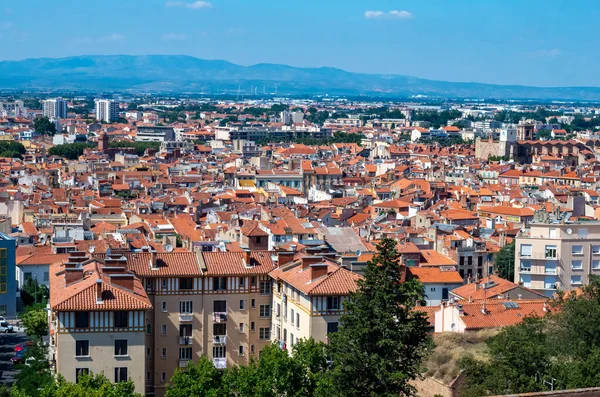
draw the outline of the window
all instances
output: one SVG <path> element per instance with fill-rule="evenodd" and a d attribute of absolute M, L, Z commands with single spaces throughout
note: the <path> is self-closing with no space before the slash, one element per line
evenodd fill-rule
<path fill-rule="evenodd" d="M 77 340 L 76 343 L 76 349 L 75 356 L 78 357 L 84 357 L 89 356 L 89 341 L 87 340 Z"/>
<path fill-rule="evenodd" d="M 161 288 L 162 290 L 166 290 L 167 288 L 167 280 L 165 279 L 161 279 Z"/>
<path fill-rule="evenodd" d="M 129 312 L 125 311 L 118 311 L 114 312 L 114 327 L 117 328 L 127 328 L 129 325 Z"/>
<path fill-rule="evenodd" d="M 253 332 L 255 332 L 255 322 L 253 321 L 249 324 L 251 324 L 250 326 L 250 330 Z"/>
<path fill-rule="evenodd" d="M 89 312 L 75 312 L 75 327 L 78 328 L 88 328 L 89 326 Z"/>
<path fill-rule="evenodd" d="M 114 355 L 117 356 L 127 356 L 128 354 L 128 341 L 124 339 L 116 339 L 114 345 Z"/>
<path fill-rule="evenodd" d="M 161 375 L 161 383 L 165 383 L 166 381 L 166 372 L 162 372 Z"/>
<path fill-rule="evenodd" d="M 596 255 L 600 255 L 600 245 L 593 245 L 592 248 L 592 254 Z"/>
<path fill-rule="evenodd" d="M 270 328 L 268 327 L 260 327 L 259 330 L 259 339 L 263 340 L 267 340 L 270 339 Z"/>
<path fill-rule="evenodd" d="M 244 323 L 239 323 L 239 332 L 242 333 L 244 332 Z"/>
<path fill-rule="evenodd" d="M 290 314 L 291 320 L 290 318 L 291 324 L 292 325 L 294 325 L 295 315 L 294 317 L 295 312 L 294 314 L 294 309 L 290 309 Z"/>
<path fill-rule="evenodd" d="M 161 304 L 161 311 L 163 312 L 167 312 L 167 302 L 165 301 L 164 300 Z"/>
<path fill-rule="evenodd" d="M 238 349 L 238 354 L 239 356 L 243 356 L 244 354 L 244 346 L 242 345 L 240 345 Z"/>
<path fill-rule="evenodd" d="M 333 297 L 327 297 L 327 310 L 339 310 L 339 297 L 335 296 Z"/>
<path fill-rule="evenodd" d="M 259 316 L 262 317 L 270 317 L 270 305 L 268 304 L 264 305 L 260 305 L 259 308 Z"/>
<path fill-rule="evenodd" d="M 593 260 L 592 263 L 592 269 L 600 269 L 600 260 Z"/>
<path fill-rule="evenodd" d="M 222 336 L 226 335 L 226 324 L 224 323 L 216 323 L 218 324 L 213 324 L 213 335 L 216 336 Z"/>
<path fill-rule="evenodd" d="M 294 337 L 293 333 L 290 332 L 290 345 L 293 346 L 294 344 Z"/>
<path fill-rule="evenodd" d="M 146 356 L 147 358 L 151 358 L 152 356 L 152 351 L 150 347 L 147 347 L 146 350 Z"/>
<path fill-rule="evenodd" d="M 300 326 L 300 317 L 299 313 L 296 313 L 296 327 L 299 328 Z"/>
<path fill-rule="evenodd" d="M 151 335 L 152 333 L 152 326 L 151 324 L 147 324 L 146 327 L 146 333 L 147 335 Z"/>
<path fill-rule="evenodd" d="M 250 354 L 255 354 L 255 345 L 253 344 L 251 345 L 250 346 Z"/>
<path fill-rule="evenodd" d="M 262 295 L 269 295 L 271 292 L 271 282 L 269 281 L 261 281 L 260 284 L 259 288 L 261 296 Z"/>
<path fill-rule="evenodd" d="M 213 277 L 213 290 L 217 291 L 220 290 L 226 290 L 227 278 L 225 277 Z"/>
<path fill-rule="evenodd" d="M 531 272 L 531 260 L 522 260 L 520 266 L 520 272 Z"/>
<path fill-rule="evenodd" d="M 256 308 L 256 299 L 251 299 L 251 308 Z"/>
<path fill-rule="evenodd" d="M 239 303 L 239 309 L 241 310 L 245 310 L 245 300 L 240 300 Z"/>
<path fill-rule="evenodd" d="M 179 348 L 179 360 L 191 360 L 192 358 L 192 348 L 190 347 L 185 347 L 183 348 Z"/>
<path fill-rule="evenodd" d="M 182 337 L 191 337 L 192 335 L 192 324 L 181 324 L 180 327 L 179 332 L 179 336 Z"/>
<path fill-rule="evenodd" d="M 80 376 L 84 374 L 88 375 L 89 373 L 89 368 L 76 368 L 76 383 L 80 382 L 79 381 Z"/>
<path fill-rule="evenodd" d="M 49 281 L 49 272 L 44 272 L 43 277 L 43 281 Z"/>
<path fill-rule="evenodd" d="M 164 323 L 161 327 L 161 333 L 162 335 L 166 335 L 167 333 L 167 325 L 165 324 Z"/>
<path fill-rule="evenodd" d="M 545 257 L 548 258 L 557 258 L 557 246 L 555 245 L 546 245 L 545 248 Z"/>
<path fill-rule="evenodd" d="M 327 334 L 334 333 L 338 331 L 338 322 L 329 322 L 331 323 L 327 323 Z"/>
<path fill-rule="evenodd" d="M 166 348 L 162 348 L 161 351 L 161 356 L 162 358 L 166 358 L 167 354 L 167 350 Z"/>
<path fill-rule="evenodd" d="M 531 256 L 531 252 L 532 246 L 531 244 L 522 244 L 520 247 L 520 256 L 523 257 L 529 257 Z"/>
<path fill-rule="evenodd" d="M 31 279 L 32 277 L 32 273 L 30 272 L 24 272 L 24 279 L 25 281 Z"/>
<path fill-rule="evenodd" d="M 583 255 L 583 246 L 581 245 L 573 245 L 572 248 L 572 255 Z"/>
<path fill-rule="evenodd" d="M 239 277 L 239 286 L 240 288 L 244 288 L 245 286 L 245 277 Z"/>
<path fill-rule="evenodd" d="M 213 358 L 224 358 L 226 357 L 226 353 L 225 346 L 213 346 Z"/>
<path fill-rule="evenodd" d="M 582 284 L 582 276 L 580 275 L 572 275 L 570 280 L 572 285 L 577 285 Z"/>
<path fill-rule="evenodd" d="M 0 294 L 7 293 L 8 289 L 8 268 L 7 253 L 7 249 L 2 248 L 4 249 L 0 249 Z"/>
<path fill-rule="evenodd" d="M 184 278 L 179 278 L 179 289 L 182 290 L 192 290 L 193 288 L 193 283 L 194 279 L 190 277 L 186 277 Z"/>
<path fill-rule="evenodd" d="M 575 270 L 581 270 L 583 268 L 582 264 L 582 260 L 573 260 L 571 266 L 572 269 Z"/>
<path fill-rule="evenodd" d="M 227 311 L 226 308 L 226 301 L 224 300 L 220 300 L 218 301 L 214 301 L 213 304 L 213 311 L 217 313 L 217 312 L 221 313 L 225 313 Z"/>
<path fill-rule="evenodd" d="M 193 313 L 193 305 L 192 301 L 181 301 L 180 304 L 180 313 L 190 314 Z"/>
<path fill-rule="evenodd" d="M 114 382 L 116 383 L 120 382 L 124 382 L 128 380 L 127 371 L 127 367 L 115 367 L 114 372 Z"/>
<path fill-rule="evenodd" d="M 252 276 L 251 279 L 251 286 L 254 287 L 256 286 L 257 277 L 256 276 Z"/>
<path fill-rule="evenodd" d="M 435 287 L 431 287 L 430 290 L 431 292 L 435 292 L 436 288 L 435 290 Z"/>
<path fill-rule="evenodd" d="M 150 383 L 152 379 L 151 376 L 151 371 L 147 371 L 146 374 L 146 380 L 149 384 Z"/>

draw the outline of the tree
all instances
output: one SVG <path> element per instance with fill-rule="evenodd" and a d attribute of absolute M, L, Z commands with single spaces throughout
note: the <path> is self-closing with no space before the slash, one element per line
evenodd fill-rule
<path fill-rule="evenodd" d="M 25 282 L 21 291 L 21 298 L 25 306 L 29 306 L 33 304 L 38 302 L 42 303 L 48 300 L 49 296 L 49 292 L 47 286 L 38 284 L 37 279 L 30 277 Z"/>
<path fill-rule="evenodd" d="M 552 134 L 550 130 L 544 129 L 543 130 L 539 130 L 536 137 L 539 139 L 543 140 L 547 140 L 551 138 L 552 136 Z"/>
<path fill-rule="evenodd" d="M 58 397 L 143 397 L 139 394 L 134 392 L 135 386 L 131 380 L 125 382 L 113 383 L 102 374 L 92 375 L 81 374 L 77 383 L 66 382 L 63 377 L 58 379 L 55 396 Z"/>
<path fill-rule="evenodd" d="M 51 155 L 57 156 L 65 158 L 69 160 L 77 160 L 84 152 L 87 149 L 96 147 L 96 145 L 91 143 L 83 142 L 76 142 L 76 143 L 57 145 L 50 148 L 48 152 Z"/>
<path fill-rule="evenodd" d="M 181 397 L 196 396 L 215 397 L 226 396 L 227 394 L 223 388 L 222 383 L 222 374 L 216 369 L 211 360 L 203 355 L 197 364 L 189 363 L 185 369 L 177 368 L 168 385 L 167 386 L 166 397 Z"/>
<path fill-rule="evenodd" d="M 21 319 L 25 328 L 26 334 L 39 340 L 41 340 L 43 336 L 48 335 L 48 316 L 46 310 L 43 308 L 35 308 L 35 309 L 27 311 L 21 316 Z"/>
<path fill-rule="evenodd" d="M 56 127 L 54 123 L 50 121 L 48 117 L 47 116 L 43 116 L 34 120 L 33 126 L 35 131 L 42 134 L 54 135 L 56 132 Z"/>
<path fill-rule="evenodd" d="M 331 335 L 329 347 L 329 353 L 333 361 L 333 366 L 330 372 L 333 394 L 342 396 L 410 396 L 415 394 L 415 389 L 409 382 L 420 375 L 422 361 L 428 352 L 431 342 L 427 330 L 428 324 L 423 314 L 413 310 L 424 294 L 423 285 L 416 279 L 400 282 L 402 274 L 395 240 L 383 239 L 377 246 L 378 252 L 367 265 L 364 279 L 359 281 L 357 291 L 351 294 L 351 300 L 343 302 L 347 313 L 341 316 L 338 332 Z"/>
<path fill-rule="evenodd" d="M 27 366 L 24 366 L 16 377 L 15 388 L 24 396 L 44 396 L 54 392 L 55 388 L 54 378 L 49 368 L 49 364 L 45 355 L 45 348 L 38 342 L 28 349 L 26 355 L 27 358 L 34 358 L 35 360 L 29 362 Z M 16 397 L 14 388 L 11 392 L 11 396 Z M 21 394 L 17 394 L 19 397 Z"/>
<path fill-rule="evenodd" d="M 506 245 L 500 249 L 496 256 L 494 264 L 494 268 L 498 273 L 500 277 L 508 280 L 513 281 L 514 279 L 514 273 L 515 243 L 513 240 L 511 243 Z"/>

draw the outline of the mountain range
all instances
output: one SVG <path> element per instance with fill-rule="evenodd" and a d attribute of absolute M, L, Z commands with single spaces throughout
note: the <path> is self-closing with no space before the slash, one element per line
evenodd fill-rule
<path fill-rule="evenodd" d="M 81 90 L 103 91 L 120 90 L 174 92 L 236 93 L 239 87 L 242 93 L 248 93 L 254 88 L 257 94 L 277 92 L 281 95 L 327 94 L 332 95 L 359 95 L 400 98 L 420 95 L 443 98 L 511 99 L 600 101 L 600 87 L 540 87 L 513 85 L 500 85 L 470 82 L 457 82 L 437 81 L 402 75 L 354 73 L 331 67 L 303 68 L 277 64 L 258 64 L 250 66 L 243 66 L 220 60 L 208 60 L 182 55 L 148 55 L 144 56 L 112 55 L 100 56 L 87 55 L 62 58 L 35 58 L 16 61 L 0 61 L 0 89 Z"/>

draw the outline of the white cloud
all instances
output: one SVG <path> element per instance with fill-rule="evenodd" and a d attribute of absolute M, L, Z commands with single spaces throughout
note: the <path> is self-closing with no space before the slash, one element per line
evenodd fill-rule
<path fill-rule="evenodd" d="M 211 7 L 212 5 L 210 2 L 198 0 L 198 1 L 191 2 L 175 1 L 169 1 L 165 4 L 167 8 L 168 7 L 183 7 L 193 9 L 198 9 Z"/>
<path fill-rule="evenodd" d="M 185 34 L 171 33 L 166 33 L 168 34 L 164 34 L 162 37 L 163 40 L 169 40 L 180 41 L 185 40 L 187 36 Z"/>
<path fill-rule="evenodd" d="M 364 16 L 365 18 L 372 19 L 382 18 L 385 14 L 383 11 L 365 11 Z"/>
<path fill-rule="evenodd" d="M 408 11 L 402 10 L 394 10 L 387 12 L 382 11 L 378 10 L 369 10 L 364 12 L 364 17 L 368 19 L 401 19 L 405 20 L 414 18 L 414 15 Z"/>
<path fill-rule="evenodd" d="M 414 18 L 414 15 L 411 13 L 407 11 L 403 10 L 399 11 L 400 10 L 393 10 L 389 12 L 389 15 L 394 18 L 401 19 L 410 19 Z"/>
<path fill-rule="evenodd" d="M 549 50 L 540 50 L 535 53 L 536 56 L 541 57 L 548 58 L 552 58 L 557 57 L 561 55 L 561 51 L 557 48 L 553 48 Z"/>
<path fill-rule="evenodd" d="M 125 39 L 125 36 L 122 35 L 117 33 L 113 33 L 107 36 L 101 37 L 98 41 L 104 42 L 109 41 L 121 41 Z"/>

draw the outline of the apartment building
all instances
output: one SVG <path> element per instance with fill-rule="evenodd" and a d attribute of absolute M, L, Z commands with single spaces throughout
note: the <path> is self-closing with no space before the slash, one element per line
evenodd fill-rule
<path fill-rule="evenodd" d="M 47 117 L 50 119 L 62 119 L 67 118 L 67 101 L 61 98 L 56 98 L 54 99 L 50 99 L 42 101 L 43 111 L 43 116 Z"/>
<path fill-rule="evenodd" d="M 327 342 L 329 334 L 337 331 L 340 317 L 344 311 L 344 302 L 349 299 L 349 294 L 356 289 L 356 282 L 363 277 L 346 269 L 337 264 L 318 255 L 296 255 L 292 252 L 290 258 L 284 259 L 280 256 L 280 266 L 270 273 L 273 283 L 273 290 L 272 339 L 279 342 L 283 349 L 291 348 L 299 339 L 306 339 L 313 337 L 316 341 Z"/>
<path fill-rule="evenodd" d="M 530 225 L 529 229 L 523 231 L 516 237 L 515 254 L 515 281 L 526 287 L 550 296 L 558 290 L 571 290 L 588 284 L 590 274 L 600 275 L 600 222 L 596 221 L 567 223 L 535 222 Z"/>
<path fill-rule="evenodd" d="M 0 233 L 0 316 L 11 317 L 16 316 L 16 310 L 17 300 L 16 293 L 17 289 L 16 270 L 16 240 L 13 238 L 3 233 Z"/>
<path fill-rule="evenodd" d="M 53 265 L 51 269 L 50 282 L 50 347 L 57 370 L 67 381 L 76 382 L 80 373 L 103 373 L 115 382 L 132 380 L 138 393 L 145 393 L 145 367 L 144 363 L 146 319 L 144 314 L 152 307 L 139 279 L 125 267 L 126 261 L 118 256 L 107 256 L 104 260 L 88 258 L 85 252 L 72 252 L 67 262 Z"/>
<path fill-rule="evenodd" d="M 119 103 L 113 100 L 105 99 L 95 99 L 95 116 L 97 121 L 102 121 L 108 123 L 110 123 L 117 120 L 119 116 Z"/>

